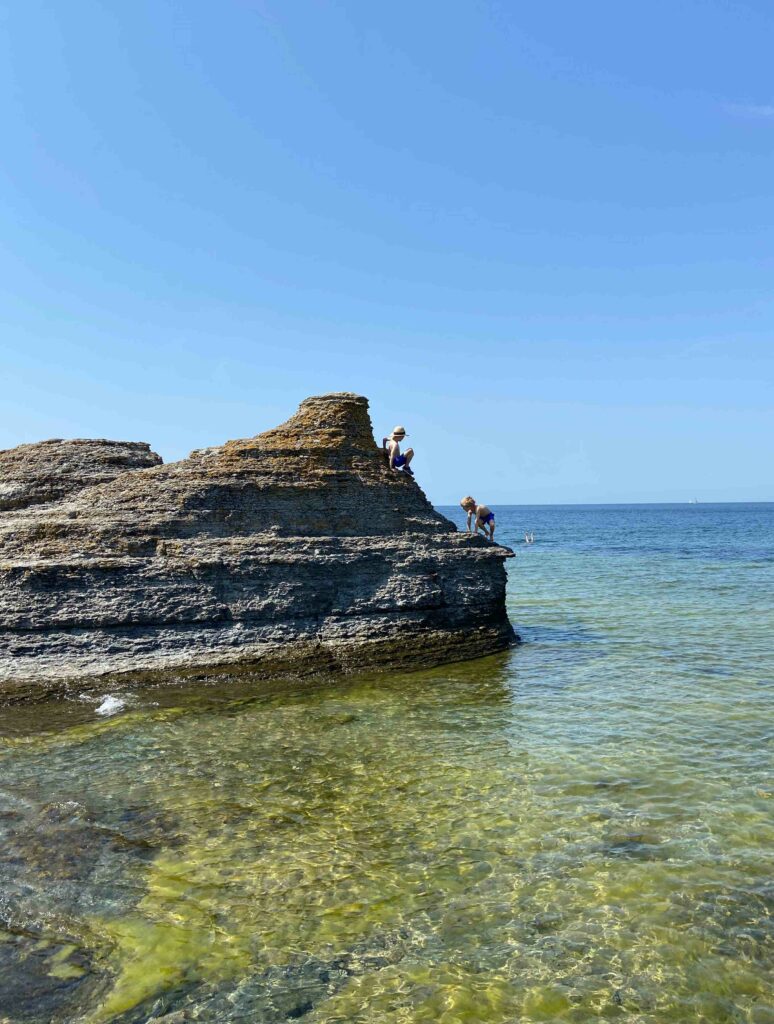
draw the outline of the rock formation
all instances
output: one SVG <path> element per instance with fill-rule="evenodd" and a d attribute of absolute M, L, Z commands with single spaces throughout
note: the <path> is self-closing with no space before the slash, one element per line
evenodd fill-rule
<path fill-rule="evenodd" d="M 412 668 L 483 655 L 506 647 L 514 636 L 505 611 L 505 548 L 462 534 L 430 505 L 419 486 L 409 477 L 389 469 L 385 455 L 374 443 L 366 399 L 349 393 L 308 398 L 285 424 L 256 437 L 193 452 L 186 460 L 165 465 L 145 446 L 106 442 L 49 442 L 0 453 L 0 466 L 27 467 L 1 482 L 18 488 L 17 507 L 0 512 L 0 689 L 6 698 L 59 689 L 76 679 L 79 687 L 100 676 L 144 673 L 209 674 L 244 667 L 265 677 L 367 667 Z M 75 449 L 81 462 L 93 456 L 93 468 L 73 467 Z"/>
<path fill-rule="evenodd" d="M 0 511 L 51 502 L 95 484 L 106 482 L 127 471 L 160 465 L 161 459 L 146 443 L 79 439 L 75 440 L 50 440 L 0 451 Z"/>

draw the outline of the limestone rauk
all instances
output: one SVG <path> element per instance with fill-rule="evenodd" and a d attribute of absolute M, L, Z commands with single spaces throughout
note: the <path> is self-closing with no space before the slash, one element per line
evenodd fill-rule
<path fill-rule="evenodd" d="M 146 445 L 103 441 L 57 441 L 0 451 L 0 690 L 7 699 L 54 691 L 77 679 L 79 686 L 105 675 L 166 672 L 173 676 L 246 668 L 266 677 L 368 667 L 414 668 L 483 655 L 505 648 L 515 638 L 505 611 L 505 560 L 510 550 L 463 534 L 434 510 L 415 481 L 391 470 L 374 442 L 366 398 L 344 393 L 308 398 L 285 424 L 255 437 L 193 452 L 186 460 L 165 465 Z"/>
<path fill-rule="evenodd" d="M 49 440 L 0 452 L 0 512 L 55 501 L 94 484 L 106 482 L 127 471 L 160 465 L 163 460 L 144 443 L 103 440 Z"/>

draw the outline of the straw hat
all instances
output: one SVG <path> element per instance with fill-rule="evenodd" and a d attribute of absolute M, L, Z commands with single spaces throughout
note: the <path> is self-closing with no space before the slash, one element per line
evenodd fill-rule
<path fill-rule="evenodd" d="M 393 429 L 391 437 L 400 436 L 408 436 L 404 427 L 400 425 L 396 425 Z"/>

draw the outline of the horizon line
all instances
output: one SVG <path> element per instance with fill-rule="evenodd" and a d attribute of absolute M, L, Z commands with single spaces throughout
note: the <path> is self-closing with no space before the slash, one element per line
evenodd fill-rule
<path fill-rule="evenodd" d="M 763 505 L 774 504 L 774 498 L 770 499 L 756 499 L 748 500 L 742 499 L 718 501 L 695 501 L 688 499 L 684 499 L 669 501 L 617 501 L 595 502 L 538 502 L 524 503 L 502 502 L 492 501 L 490 505 L 498 505 L 502 507 L 523 508 L 550 507 L 609 507 L 625 505 L 630 506 L 677 505 Z M 430 502 L 436 507 L 459 507 L 459 502 Z"/>

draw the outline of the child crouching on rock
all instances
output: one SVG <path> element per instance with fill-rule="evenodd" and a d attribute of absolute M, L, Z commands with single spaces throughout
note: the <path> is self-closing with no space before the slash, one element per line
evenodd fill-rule
<path fill-rule="evenodd" d="M 460 502 L 461 507 L 467 512 L 467 532 L 471 533 L 471 522 L 475 514 L 475 527 L 473 532 L 477 534 L 479 529 L 486 538 L 488 529 L 488 539 L 493 542 L 495 530 L 495 519 L 494 514 L 485 504 L 478 505 L 472 496 L 466 496 Z"/>
<path fill-rule="evenodd" d="M 406 474 L 413 477 L 414 474 L 410 467 L 410 463 L 414 455 L 413 448 L 407 449 L 405 453 L 401 455 L 400 448 L 400 442 L 407 436 L 404 426 L 396 426 L 393 430 L 389 438 L 383 438 L 382 447 L 386 449 L 389 456 L 389 464 L 391 469 L 397 470 L 401 470 Z"/>

